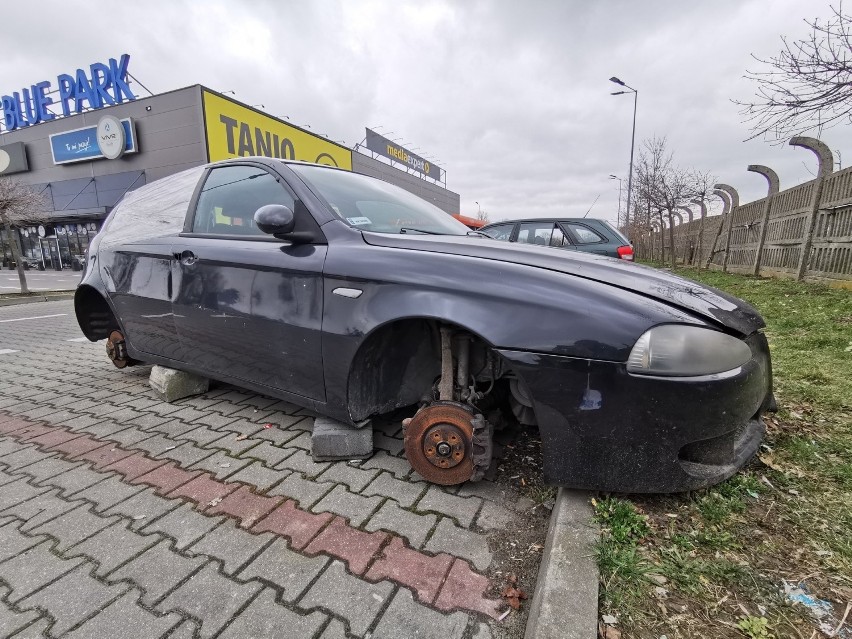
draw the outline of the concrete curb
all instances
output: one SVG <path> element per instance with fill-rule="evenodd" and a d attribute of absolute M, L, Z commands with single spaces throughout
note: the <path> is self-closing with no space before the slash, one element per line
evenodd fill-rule
<path fill-rule="evenodd" d="M 599 573 L 594 554 L 594 548 L 599 536 L 599 528 L 593 523 L 589 493 L 560 489 L 553 509 L 536 587 L 531 603 L 524 639 L 595 639 L 597 635 Z"/>
<path fill-rule="evenodd" d="M 42 292 L 28 296 L 10 296 L 8 297 L 0 296 L 0 307 L 60 300 L 73 298 L 75 291 L 70 289 L 69 291 L 52 291 Z"/>

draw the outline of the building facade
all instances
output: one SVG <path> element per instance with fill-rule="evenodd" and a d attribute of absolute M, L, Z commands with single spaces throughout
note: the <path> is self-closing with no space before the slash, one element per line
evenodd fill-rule
<path fill-rule="evenodd" d="M 14 231 L 28 266 L 40 268 L 80 268 L 90 239 L 98 230 L 106 217 L 125 193 L 154 180 L 211 161 L 255 155 L 317 162 L 377 177 L 401 187 L 429 201 L 450 214 L 459 212 L 459 195 L 435 183 L 310 132 L 199 85 L 194 86 L 19 127 L 0 133 L 0 177 L 8 175 L 29 185 L 43 197 L 44 209 L 39 219 L 24 223 Z M 4 230 L 0 234 L 0 259 L 5 267 L 11 265 L 10 239 Z M 112 137 L 119 141 L 111 147 L 97 142 Z"/>

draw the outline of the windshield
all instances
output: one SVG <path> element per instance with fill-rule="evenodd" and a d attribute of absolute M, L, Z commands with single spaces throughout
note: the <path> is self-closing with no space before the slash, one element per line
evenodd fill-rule
<path fill-rule="evenodd" d="M 288 164 L 291 168 L 329 202 L 334 212 L 351 226 L 362 230 L 383 233 L 420 233 L 450 235 L 465 235 L 469 229 L 441 209 L 398 187 L 374 178 L 344 171 L 308 165 Z"/>

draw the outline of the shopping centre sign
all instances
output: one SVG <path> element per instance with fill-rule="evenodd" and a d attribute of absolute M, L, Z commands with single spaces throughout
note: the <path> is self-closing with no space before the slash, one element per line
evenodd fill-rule
<path fill-rule="evenodd" d="M 58 92 L 58 103 L 64 117 L 91 109 L 96 109 L 122 103 L 126 100 L 135 100 L 136 96 L 131 91 L 128 80 L 129 54 L 123 54 L 118 61 L 111 57 L 107 64 L 98 62 L 91 64 L 88 70 L 78 68 L 74 74 L 61 74 L 56 79 L 56 90 L 50 81 L 43 81 L 1 97 L 4 130 L 9 131 L 55 119 L 59 115 L 51 112 L 49 107 L 56 102 L 51 95 Z"/>
<path fill-rule="evenodd" d="M 352 170 L 352 151 L 346 147 L 287 123 L 205 89 L 202 93 L 209 161 L 216 161 L 235 157 L 258 156 L 306 161 Z"/>
<path fill-rule="evenodd" d="M 403 165 L 437 181 L 441 180 L 441 171 L 440 167 L 396 144 L 389 139 L 368 128 L 366 128 L 366 147 L 371 151 Z"/>

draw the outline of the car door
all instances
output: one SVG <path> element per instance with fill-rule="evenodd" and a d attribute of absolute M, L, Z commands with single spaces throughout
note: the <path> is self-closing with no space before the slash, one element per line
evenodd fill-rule
<path fill-rule="evenodd" d="M 593 229 L 590 225 L 579 222 L 569 222 L 563 221 L 560 224 L 571 238 L 578 250 L 617 257 L 616 251 L 607 238 Z"/>
<path fill-rule="evenodd" d="M 173 306 L 178 334 L 188 364 L 213 376 L 241 380 L 323 401 L 325 396 L 321 354 L 321 334 L 323 287 L 322 270 L 326 254 L 326 245 L 293 245 L 265 234 L 254 225 L 253 216 L 257 209 L 268 204 L 284 204 L 300 215 L 311 215 L 294 196 L 284 180 L 256 163 L 224 165 L 210 170 L 196 198 L 197 203 L 175 245 Z"/>
<path fill-rule="evenodd" d="M 178 361 L 184 361 L 172 312 L 173 282 L 172 278 L 173 244 L 184 227 L 191 196 L 203 174 L 202 168 L 197 168 L 163 178 L 147 188 L 141 199 L 132 192 L 114 210 L 106 223 L 94 262 L 107 286 L 111 300 L 125 333 L 125 337 L 134 350 Z"/>

